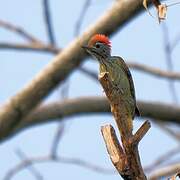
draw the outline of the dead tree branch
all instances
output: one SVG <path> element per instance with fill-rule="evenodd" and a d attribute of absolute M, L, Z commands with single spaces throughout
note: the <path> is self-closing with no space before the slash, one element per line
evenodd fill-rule
<path fill-rule="evenodd" d="M 111 160 L 113 163 L 118 172 L 120 172 L 124 171 L 125 161 L 126 161 L 125 156 L 123 149 L 119 143 L 119 142 L 114 129 L 111 125 L 106 125 L 101 127 L 101 131 L 106 144 L 106 147 L 110 156 Z"/>
<path fill-rule="evenodd" d="M 48 36 L 49 40 L 49 44 L 51 44 L 53 46 L 57 45 L 56 44 L 55 36 L 54 34 L 51 18 L 51 16 L 49 4 L 49 0 L 43 0 L 43 4 L 44 18 L 45 23 Z"/>
<path fill-rule="evenodd" d="M 139 128 L 137 132 L 133 136 L 131 127 L 129 127 L 128 122 L 128 118 L 126 106 L 125 107 L 124 102 L 119 94 L 118 90 L 114 90 L 114 85 L 109 76 L 108 73 L 104 72 L 106 73 L 101 73 L 99 77 L 99 80 L 105 92 L 110 104 L 112 113 L 114 117 L 120 133 L 123 147 L 121 147 L 120 143 L 119 143 L 112 126 L 108 125 L 105 126 L 101 128 L 102 133 L 104 140 L 112 162 L 123 179 L 128 180 L 126 179 L 132 180 L 130 179 L 137 180 L 145 180 L 147 179 L 143 171 L 140 160 L 138 149 L 138 145 L 140 141 L 144 136 L 146 134 L 150 127 L 150 123 L 147 121 Z"/>

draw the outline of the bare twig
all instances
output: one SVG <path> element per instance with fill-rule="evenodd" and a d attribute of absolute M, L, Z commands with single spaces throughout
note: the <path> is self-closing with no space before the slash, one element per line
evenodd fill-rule
<path fill-rule="evenodd" d="M 158 76 L 156 77 L 166 78 L 170 80 L 180 80 L 180 73 L 176 72 L 162 70 L 158 68 L 153 67 L 141 64 L 134 62 L 129 62 L 127 63 L 130 68 L 135 70 L 142 71 L 142 72 L 149 73 L 151 75 Z"/>
<path fill-rule="evenodd" d="M 90 8 L 91 0 L 85 0 L 84 3 L 84 4 L 81 11 L 78 19 L 75 25 L 75 29 L 74 34 L 75 37 L 79 35 L 80 29 L 84 19 L 86 13 L 87 13 L 89 6 Z"/>
<path fill-rule="evenodd" d="M 0 21 L 0 27 L 6 28 L 7 29 L 19 35 L 29 41 L 33 43 L 36 43 L 41 44 L 41 41 L 39 40 L 31 34 L 24 30 L 23 28 L 8 22 L 1 20 Z"/>
<path fill-rule="evenodd" d="M 62 138 L 62 137 L 64 134 L 64 128 L 65 128 L 64 124 L 60 123 L 62 124 L 59 124 L 57 130 L 55 134 L 54 139 L 52 144 L 51 153 L 52 158 L 56 158 L 57 156 L 57 152 L 59 143 Z"/>
<path fill-rule="evenodd" d="M 149 180 L 156 180 L 160 178 L 164 178 L 172 175 L 175 174 L 180 171 L 180 163 L 175 164 L 171 165 L 158 169 L 152 173 L 149 177 Z"/>
<path fill-rule="evenodd" d="M 157 122 L 156 124 L 163 130 L 176 140 L 177 140 L 178 143 L 180 143 L 180 132 L 178 131 L 177 133 L 176 130 L 174 130 L 167 126 L 165 123 L 161 122 Z"/>
<path fill-rule="evenodd" d="M 25 44 L 15 43 L 11 43 L 1 42 L 0 45 L 0 50 L 15 50 L 22 51 L 23 49 L 23 52 L 26 51 L 41 52 L 45 52 L 53 54 L 55 53 L 58 54 L 56 53 L 61 52 L 61 50 L 55 47 L 46 45 L 33 43 L 31 44 Z"/>
<path fill-rule="evenodd" d="M 17 173 L 29 167 L 30 167 L 35 164 L 44 163 L 52 162 L 56 163 L 71 164 L 77 166 L 83 167 L 96 172 L 106 174 L 113 174 L 115 173 L 114 170 L 105 168 L 80 159 L 76 158 L 62 157 L 58 157 L 52 158 L 51 154 L 46 156 L 32 157 L 30 157 L 21 162 L 11 169 L 8 172 L 5 176 L 3 180 L 9 180 L 13 178 Z"/>
<path fill-rule="evenodd" d="M 151 126 L 149 121 L 145 121 L 145 123 L 143 123 L 143 124 L 134 135 L 133 137 L 133 141 L 132 141 L 136 146 L 138 144 L 148 131 L 149 130 Z"/>
<path fill-rule="evenodd" d="M 178 33 L 178 34 L 172 42 L 170 48 L 172 54 L 173 51 L 180 41 L 180 33 Z"/>
<path fill-rule="evenodd" d="M 176 146 L 178 147 L 172 149 L 159 157 L 151 164 L 145 167 L 144 169 L 146 172 L 150 172 L 156 169 L 157 167 L 157 166 L 161 165 L 161 164 L 166 162 L 171 158 L 180 152 L 180 146 Z"/>
<path fill-rule="evenodd" d="M 175 3 L 167 4 L 167 7 L 170 7 L 175 5 L 179 5 L 180 3 L 180 2 L 173 2 Z"/>
<path fill-rule="evenodd" d="M 43 180 L 43 177 L 39 172 L 34 166 L 29 166 L 27 169 L 32 173 L 37 180 Z M 16 152 L 16 153 L 21 160 L 23 161 L 28 158 L 26 156 L 24 153 L 25 152 L 22 152 L 19 148 Z"/>
<path fill-rule="evenodd" d="M 43 0 L 43 5 L 44 15 L 44 19 L 46 26 L 46 28 L 49 40 L 49 43 L 54 46 L 56 45 L 56 42 L 54 33 L 51 19 L 51 16 L 49 4 L 49 0 Z"/>
<path fill-rule="evenodd" d="M 90 170 L 94 171 L 98 173 L 108 174 L 112 175 L 110 174 L 115 174 L 115 173 L 114 169 L 111 169 L 103 167 L 100 166 L 89 162 L 84 160 L 72 157 L 73 158 L 69 157 L 71 158 L 67 157 L 62 157 L 62 156 L 58 158 L 58 162 L 59 161 L 62 163 L 66 164 L 70 164 L 78 166 L 89 169 Z"/>
<path fill-rule="evenodd" d="M 171 51 L 170 40 L 169 35 L 168 28 L 164 22 L 162 25 L 163 34 L 164 48 L 164 49 L 166 60 L 165 58 L 167 66 L 167 67 L 169 71 L 173 71 L 173 63 L 171 55 Z M 169 88 L 171 92 L 172 96 L 174 102 L 176 103 L 178 102 L 178 98 L 177 93 L 175 87 L 175 85 L 173 81 L 169 81 Z"/>

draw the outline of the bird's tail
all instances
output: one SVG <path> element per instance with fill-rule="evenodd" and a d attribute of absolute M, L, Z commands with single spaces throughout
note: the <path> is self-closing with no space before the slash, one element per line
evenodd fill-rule
<path fill-rule="evenodd" d="M 139 117 L 141 116 L 139 109 L 137 106 L 137 104 L 135 110 L 135 115 Z"/>

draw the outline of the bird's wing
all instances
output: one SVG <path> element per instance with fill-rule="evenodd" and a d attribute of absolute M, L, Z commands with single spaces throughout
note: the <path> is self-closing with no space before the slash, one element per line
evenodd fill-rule
<path fill-rule="evenodd" d="M 131 94 L 135 101 L 136 99 L 135 94 L 135 90 L 133 81 L 131 73 L 128 67 L 124 61 L 121 57 L 117 57 L 117 56 L 114 58 L 112 59 L 118 59 L 118 64 L 119 62 L 121 66 L 125 73 L 125 75 L 126 73 L 129 81 L 129 82 Z"/>

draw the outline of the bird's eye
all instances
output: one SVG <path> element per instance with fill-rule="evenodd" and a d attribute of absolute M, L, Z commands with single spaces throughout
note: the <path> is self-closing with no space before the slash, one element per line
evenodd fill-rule
<path fill-rule="evenodd" d="M 100 48 L 100 45 L 98 44 L 97 43 L 95 47 L 97 48 Z"/>

